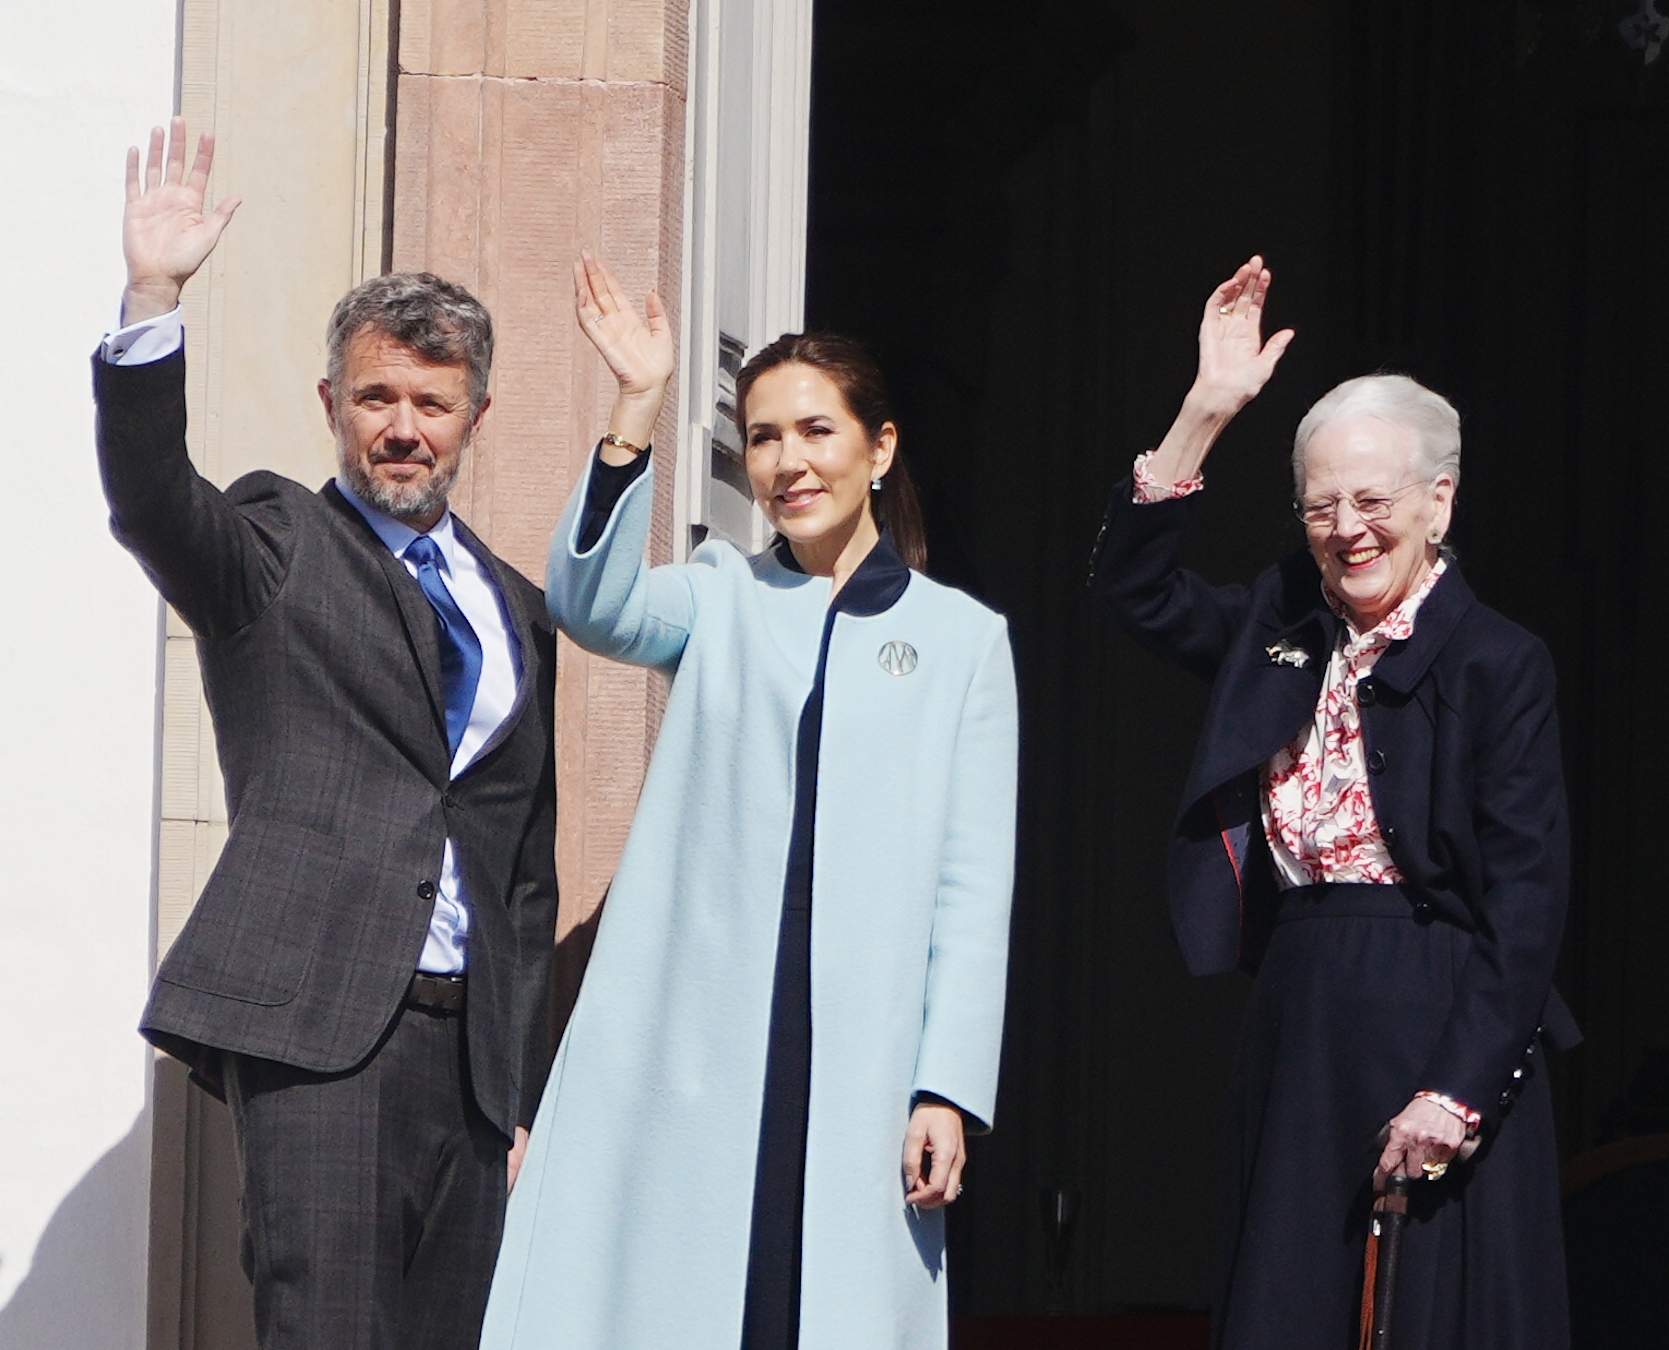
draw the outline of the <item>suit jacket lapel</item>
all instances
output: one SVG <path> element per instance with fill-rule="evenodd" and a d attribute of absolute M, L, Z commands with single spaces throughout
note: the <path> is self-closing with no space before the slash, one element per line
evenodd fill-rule
<path fill-rule="evenodd" d="M 513 629 L 517 643 L 516 657 L 518 665 L 516 693 L 510 710 L 470 763 L 470 768 L 485 759 L 514 730 L 531 698 L 537 667 L 533 629 L 522 607 L 516 603 L 511 569 L 504 563 L 454 513 L 453 522 L 458 539 L 490 572 L 497 588 L 501 611 Z"/>
<path fill-rule="evenodd" d="M 386 547 L 360 513 L 344 497 L 332 481 L 323 490 L 323 495 L 368 545 L 369 551 L 384 575 L 399 613 L 429 700 L 442 756 L 448 746 L 444 697 L 441 685 L 439 643 L 436 616 L 421 588 L 402 562 Z"/>

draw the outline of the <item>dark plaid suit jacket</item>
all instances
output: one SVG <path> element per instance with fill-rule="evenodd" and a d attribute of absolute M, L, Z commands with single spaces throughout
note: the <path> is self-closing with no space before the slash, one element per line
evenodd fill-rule
<path fill-rule="evenodd" d="M 555 638 L 539 590 L 489 551 L 460 521 L 457 534 L 495 576 L 523 654 L 521 681 L 508 719 L 457 781 L 450 781 L 435 618 L 419 586 L 332 483 L 316 493 L 273 473 L 254 472 L 221 492 L 196 473 L 187 454 L 184 355 L 127 368 L 93 359 L 100 465 L 115 532 L 195 634 L 227 792 L 230 837 L 193 914 L 161 966 L 140 1028 L 150 1041 L 187 1062 L 212 1091 L 223 1049 L 328 1073 L 350 1069 L 371 1055 L 405 994 L 430 922 L 446 838 L 454 841 L 472 909 L 467 1026 L 470 1078 L 480 1109 L 502 1130 L 531 1122 L 550 1061 L 555 912 L 553 715 Z"/>

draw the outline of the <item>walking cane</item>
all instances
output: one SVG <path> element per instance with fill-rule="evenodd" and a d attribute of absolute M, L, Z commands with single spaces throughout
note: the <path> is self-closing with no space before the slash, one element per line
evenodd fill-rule
<path fill-rule="evenodd" d="M 1411 1178 L 1400 1173 L 1387 1177 L 1383 1192 L 1376 1194 L 1372 1209 L 1364 1260 L 1364 1275 L 1358 1350 L 1395 1350 L 1392 1335 L 1392 1317 L 1401 1238 L 1406 1219 Z"/>

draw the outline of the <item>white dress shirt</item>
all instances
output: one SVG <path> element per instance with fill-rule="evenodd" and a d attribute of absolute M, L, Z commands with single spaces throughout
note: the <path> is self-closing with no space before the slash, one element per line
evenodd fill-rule
<path fill-rule="evenodd" d="M 451 764 L 450 778 L 461 776 L 503 722 L 514 704 L 520 673 L 520 648 L 497 585 L 488 568 L 458 539 L 449 510 L 428 533 L 441 551 L 442 579 L 482 643 L 482 668 L 470 717 Z M 458 974 L 466 969 L 470 913 L 454 845 L 449 838 L 445 844 L 433 916 L 416 969 L 433 974 Z M 168 357 L 183 344 L 183 325 L 178 307 L 167 314 L 117 329 L 105 336 L 100 352 L 104 360 L 121 365 L 141 364 Z M 381 540 L 416 578 L 417 566 L 406 554 L 418 534 L 408 526 L 359 499 L 339 473 L 336 484 Z"/>

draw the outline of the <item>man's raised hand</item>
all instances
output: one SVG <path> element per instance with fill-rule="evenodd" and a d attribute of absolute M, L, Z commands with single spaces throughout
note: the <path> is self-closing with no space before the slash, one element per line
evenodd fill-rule
<path fill-rule="evenodd" d="M 205 215 L 205 193 L 214 155 L 213 133 L 201 135 L 190 173 L 186 174 L 186 126 L 183 117 L 173 117 L 165 158 L 163 128 L 153 127 L 149 140 L 144 177 L 141 183 L 139 148 L 129 146 L 126 163 L 126 198 L 123 217 L 123 247 L 128 280 L 123 299 L 123 323 L 132 323 L 168 312 L 178 304 L 181 288 L 212 252 L 241 201 L 235 197 L 224 199 Z"/>

